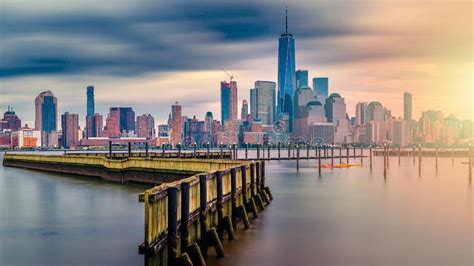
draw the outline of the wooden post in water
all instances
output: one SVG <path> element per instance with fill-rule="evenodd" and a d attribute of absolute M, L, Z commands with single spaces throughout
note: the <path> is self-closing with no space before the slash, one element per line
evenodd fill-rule
<path fill-rule="evenodd" d="M 265 144 L 262 144 L 262 159 L 265 159 Z"/>
<path fill-rule="evenodd" d="M 320 177 L 321 175 L 321 150 L 318 145 L 318 156 L 319 154 L 318 159 L 318 171 Z"/>
<path fill-rule="evenodd" d="M 418 149 L 418 153 L 419 159 L 418 157 L 419 169 L 419 176 L 421 176 L 421 170 L 422 154 L 422 148 L 421 144 L 419 144 Z"/>
<path fill-rule="evenodd" d="M 306 143 L 306 156 L 308 160 L 310 156 L 310 154 L 309 156 L 310 148 L 309 143 Z"/>
<path fill-rule="evenodd" d="M 340 145 L 339 148 L 339 163 L 342 164 L 342 157 L 343 159 L 342 152 L 342 145 Z"/>
<path fill-rule="evenodd" d="M 236 228 L 237 207 L 237 185 L 236 172 L 236 168 L 232 168 L 230 169 L 231 183 L 231 206 L 232 212 L 231 210 L 232 225 Z"/>
<path fill-rule="evenodd" d="M 398 151 L 398 163 L 400 167 L 401 164 L 401 146 L 399 146 Z"/>
<path fill-rule="evenodd" d="M 271 157 L 271 144 L 269 143 L 267 147 L 267 152 L 268 150 L 267 157 L 270 161 Z"/>
<path fill-rule="evenodd" d="M 386 160 L 387 162 L 386 152 L 387 148 L 385 142 L 383 146 L 383 150 L 384 166 L 384 179 L 386 179 L 387 167 L 387 165 Z"/>
<path fill-rule="evenodd" d="M 222 141 L 220 145 L 219 146 L 220 158 L 222 161 L 223 157 L 223 146 Z"/>
<path fill-rule="evenodd" d="M 360 162 L 362 166 L 363 163 L 363 146 L 361 146 L 360 151 Z"/>
<path fill-rule="evenodd" d="M 248 143 L 245 143 L 245 159 L 248 159 Z"/>
<path fill-rule="evenodd" d="M 451 150 L 451 157 L 452 161 L 451 159 L 452 162 L 453 167 L 454 165 L 454 143 Z"/>
<path fill-rule="evenodd" d="M 180 228 L 181 250 L 181 254 L 189 245 L 189 233 L 188 229 L 189 223 L 190 199 L 190 197 L 189 190 L 190 186 L 189 182 L 184 182 L 182 183 L 181 184 L 181 223 Z"/>
<path fill-rule="evenodd" d="M 435 150 L 435 167 L 437 171 L 438 169 L 438 145 L 436 145 Z"/>
<path fill-rule="evenodd" d="M 112 159 L 112 141 L 109 141 L 109 159 Z"/>
<path fill-rule="evenodd" d="M 255 173 L 256 180 L 255 182 L 256 192 L 258 195 L 261 189 L 261 174 L 260 161 L 256 161 L 258 162 L 255 162 Z"/>
<path fill-rule="evenodd" d="M 469 145 L 468 152 L 469 159 L 468 161 L 468 165 L 469 171 L 468 169 L 469 175 L 469 184 L 471 184 L 472 180 L 472 170 L 473 166 L 472 155 L 473 157 L 472 152 L 472 147 L 473 146 Z"/>
<path fill-rule="evenodd" d="M 178 143 L 177 147 L 178 145 L 178 158 L 181 158 L 181 143 Z"/>
<path fill-rule="evenodd" d="M 131 152 L 132 154 L 131 147 L 131 142 L 128 142 L 128 157 L 131 157 Z"/>
<path fill-rule="evenodd" d="M 200 176 L 199 174 L 200 202 L 200 213 L 199 217 L 200 221 L 200 242 L 202 253 L 206 258 L 207 255 L 208 244 L 207 229 L 207 210 L 208 212 L 207 203 L 207 175 L 205 174 L 201 174 Z"/>
<path fill-rule="evenodd" d="M 349 161 L 349 149 L 350 149 L 348 145 L 346 148 L 346 162 L 348 165 Z"/>
<path fill-rule="evenodd" d="M 257 145 L 257 159 L 260 159 L 260 146 L 258 142 Z"/>
<path fill-rule="evenodd" d="M 221 225 L 221 222 L 223 218 L 223 189 L 222 178 L 223 172 L 221 171 L 217 171 L 216 174 L 216 190 L 217 198 L 216 203 L 218 227 L 218 235 L 220 239 L 223 239 L 223 229 Z"/>
<path fill-rule="evenodd" d="M 296 145 L 297 151 L 297 172 L 299 169 L 299 165 L 300 153 L 300 149 L 299 144 Z"/>
<path fill-rule="evenodd" d="M 197 156 L 197 144 L 198 143 L 194 142 L 193 147 L 193 158 L 196 158 Z"/>
<path fill-rule="evenodd" d="M 389 169 L 390 163 L 390 153 L 391 147 L 390 149 L 390 144 L 388 144 L 387 147 L 387 169 Z"/>
<path fill-rule="evenodd" d="M 280 160 L 281 156 L 281 144 L 279 141 L 277 146 L 278 148 L 278 160 Z"/>
<path fill-rule="evenodd" d="M 355 160 L 356 156 L 356 147 L 354 144 L 353 149 L 353 157 Z"/>
<path fill-rule="evenodd" d="M 165 143 L 162 143 L 162 158 L 165 158 Z"/>
<path fill-rule="evenodd" d="M 252 163 L 250 165 L 250 187 L 251 197 L 255 196 L 255 165 L 256 164 Z"/>
<path fill-rule="evenodd" d="M 168 209 L 168 231 L 167 235 L 168 255 L 168 265 L 172 265 L 174 259 L 179 255 L 178 246 L 178 217 L 177 213 L 178 209 L 178 189 L 175 187 L 167 187 Z"/>
<path fill-rule="evenodd" d="M 331 148 L 331 169 L 333 169 L 334 165 L 334 146 L 329 147 Z"/>
<path fill-rule="evenodd" d="M 369 149 L 369 158 L 370 166 L 370 170 L 372 170 L 372 147 L 370 144 Z"/>
<path fill-rule="evenodd" d="M 210 144 L 211 143 L 207 142 L 207 159 L 210 159 Z"/>
<path fill-rule="evenodd" d="M 290 147 L 290 143 L 288 143 L 288 159 L 292 158 L 291 157 L 291 153 L 290 155 L 291 152 Z"/>

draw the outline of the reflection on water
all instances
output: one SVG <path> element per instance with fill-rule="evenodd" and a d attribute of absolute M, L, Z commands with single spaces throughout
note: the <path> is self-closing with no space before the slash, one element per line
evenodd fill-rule
<path fill-rule="evenodd" d="M 414 166 L 411 157 L 402 158 L 400 167 L 397 158 L 392 157 L 386 179 L 383 178 L 382 157 L 374 157 L 374 166 L 371 172 L 368 166 L 368 159 L 364 159 L 364 166 L 345 169 L 323 169 L 319 178 L 315 160 L 300 160 L 300 172 L 295 172 L 295 161 L 277 161 L 267 162 L 266 182 L 272 189 L 274 200 L 257 220 L 252 221 L 252 227 L 249 231 L 238 230 L 237 241 L 224 241 L 226 256 L 223 260 L 209 256 L 209 265 L 467 265 L 473 265 L 473 230 L 472 189 L 468 182 L 467 165 L 460 164 L 461 159 L 456 159 L 453 167 L 450 158 L 440 158 L 437 171 L 434 158 L 423 158 L 421 176 L 418 175 L 418 165 Z M 143 265 L 143 257 L 137 254 L 137 246 L 143 239 L 143 205 L 137 201 L 137 195 L 143 188 L 117 185 L 83 178 L 74 178 L 11 168 L 0 167 L 0 265 Z M 351 158 L 351 163 L 361 161 Z"/>

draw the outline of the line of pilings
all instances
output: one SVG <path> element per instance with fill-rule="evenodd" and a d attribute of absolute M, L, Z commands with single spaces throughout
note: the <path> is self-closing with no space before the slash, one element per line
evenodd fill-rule
<path fill-rule="evenodd" d="M 241 222 L 245 230 L 250 228 L 249 213 L 253 219 L 259 218 L 259 212 L 263 211 L 273 199 L 271 192 L 265 181 L 266 174 L 265 167 L 265 161 L 250 162 L 250 177 L 247 177 L 246 164 L 226 170 L 218 170 L 214 174 L 217 197 L 214 207 L 207 197 L 209 186 L 209 174 L 199 175 L 199 213 L 198 217 L 200 229 L 197 241 L 190 242 L 190 228 L 196 225 L 190 220 L 191 216 L 189 212 L 190 206 L 190 191 L 191 181 L 183 182 L 177 186 L 171 186 L 166 189 L 166 194 L 168 198 L 167 209 L 167 216 L 168 228 L 166 238 L 167 253 L 165 258 L 168 265 L 185 266 L 201 266 L 206 265 L 205 259 L 208 255 L 208 247 L 213 247 L 218 257 L 225 257 L 225 251 L 221 241 L 226 237 L 230 240 L 235 240 L 235 232 L 237 223 Z M 143 243 L 139 248 L 139 252 L 146 255 L 145 262 L 152 261 L 158 256 L 163 255 L 164 245 L 157 250 L 156 246 L 145 247 Z M 223 194 L 223 179 L 224 171 L 229 171 L 231 184 L 230 198 Z M 214 228 L 209 220 L 214 212 L 217 212 L 217 224 Z M 241 189 L 237 189 L 237 171 L 241 171 Z M 230 200 L 231 212 L 226 214 L 224 207 Z M 247 190 L 247 178 L 250 178 L 250 186 Z M 178 224 L 178 212 L 180 212 L 181 220 Z M 242 205 L 237 206 L 241 198 Z M 178 200 L 178 195 L 182 196 Z"/>

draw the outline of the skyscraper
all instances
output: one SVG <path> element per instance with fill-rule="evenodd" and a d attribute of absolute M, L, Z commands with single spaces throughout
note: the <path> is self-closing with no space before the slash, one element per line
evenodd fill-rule
<path fill-rule="evenodd" d="M 183 128 L 182 113 L 182 109 L 181 105 L 177 102 L 175 102 L 175 103 L 172 107 L 171 118 L 170 116 L 171 131 L 170 140 L 172 145 L 176 147 L 177 144 L 182 142 Z"/>
<path fill-rule="evenodd" d="M 366 123 L 367 104 L 366 102 L 358 102 L 356 105 L 356 125 L 365 125 Z"/>
<path fill-rule="evenodd" d="M 247 117 L 249 113 L 249 110 L 248 101 L 244 99 L 242 102 L 241 115 L 241 120 L 247 120 Z"/>
<path fill-rule="evenodd" d="M 52 92 L 48 90 L 48 91 L 43 92 L 38 95 L 35 100 L 35 129 L 46 132 L 51 132 L 57 130 L 57 100 L 54 96 Z"/>
<path fill-rule="evenodd" d="M 16 131 L 20 129 L 21 127 L 21 121 L 13 109 L 9 106 L 8 107 L 8 108 L 6 112 L 5 112 L 2 121 L 1 119 L 2 128 L 3 130 L 8 129 L 12 131 Z"/>
<path fill-rule="evenodd" d="M 74 148 L 78 146 L 79 144 L 79 138 L 78 134 L 79 128 L 79 122 L 78 115 L 76 114 L 70 114 L 69 112 L 65 112 L 61 117 L 62 135 L 62 146 L 65 148 Z"/>
<path fill-rule="evenodd" d="M 326 77 L 317 77 L 313 78 L 313 88 L 315 95 L 317 98 L 317 100 L 324 104 L 328 96 L 328 78 Z"/>
<path fill-rule="evenodd" d="M 255 88 L 250 90 L 250 111 L 253 119 L 261 121 L 262 125 L 273 125 L 275 118 L 275 93 L 276 83 L 271 81 L 255 81 Z"/>
<path fill-rule="evenodd" d="M 308 87 L 308 70 L 297 70 L 295 74 L 296 76 L 296 89 L 298 89 L 302 87 Z"/>
<path fill-rule="evenodd" d="M 87 116 L 92 116 L 95 114 L 95 110 L 94 93 L 94 85 L 93 87 L 92 85 L 87 87 Z"/>
<path fill-rule="evenodd" d="M 349 134 L 349 122 L 347 118 L 346 107 L 345 101 L 340 95 L 336 93 L 332 93 L 326 100 L 325 107 L 324 105 L 326 115 L 328 122 L 332 122 L 334 125 L 334 143 L 342 143 L 346 142 L 346 138 Z"/>
<path fill-rule="evenodd" d="M 237 86 L 236 81 L 232 81 L 232 77 L 229 82 L 225 81 L 221 81 L 221 119 L 223 123 L 228 120 L 237 120 Z"/>
<path fill-rule="evenodd" d="M 289 130 L 291 133 L 292 127 L 292 122 L 294 117 L 293 98 L 296 88 L 295 65 L 295 40 L 292 34 L 288 33 L 288 25 L 287 12 L 286 10 L 285 25 L 285 32 L 279 39 L 278 64 L 278 99 L 277 116 L 279 117 L 281 113 L 287 113 L 289 120 Z"/>
<path fill-rule="evenodd" d="M 405 92 L 404 95 L 404 120 L 412 121 L 412 94 L 407 92 Z"/>
<path fill-rule="evenodd" d="M 155 135 L 155 121 L 152 115 L 150 114 L 144 114 L 140 116 L 137 116 L 136 121 L 136 129 L 137 137 L 143 138 L 147 138 L 152 139 Z"/>

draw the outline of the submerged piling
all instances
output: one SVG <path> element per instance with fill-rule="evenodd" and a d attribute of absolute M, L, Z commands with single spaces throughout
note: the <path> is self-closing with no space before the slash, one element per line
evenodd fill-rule
<path fill-rule="evenodd" d="M 421 176 L 421 170 L 422 154 L 422 148 L 421 144 L 419 144 L 418 149 L 418 156 L 419 172 L 419 176 Z"/>
<path fill-rule="evenodd" d="M 281 144 L 282 143 L 278 142 L 278 160 L 280 160 L 281 156 Z"/>
<path fill-rule="evenodd" d="M 321 150 L 318 146 L 318 156 L 319 154 L 318 159 L 318 171 L 320 177 L 321 175 Z"/>
<path fill-rule="evenodd" d="M 370 166 L 370 170 L 372 170 L 372 146 L 369 146 L 369 158 Z"/>
<path fill-rule="evenodd" d="M 343 158 L 342 151 L 342 146 L 343 145 L 339 146 L 339 163 L 342 164 L 342 156 Z"/>
<path fill-rule="evenodd" d="M 437 171 L 438 169 L 438 145 L 436 145 L 435 150 L 435 167 Z"/>
<path fill-rule="evenodd" d="M 112 141 L 109 141 L 109 158 L 112 159 Z"/>
<path fill-rule="evenodd" d="M 334 146 L 331 146 L 331 169 L 333 169 L 334 165 Z"/>
<path fill-rule="evenodd" d="M 131 157 L 131 151 L 132 153 L 131 148 L 131 142 L 128 142 L 128 157 Z"/>
<path fill-rule="evenodd" d="M 297 143 L 296 147 L 297 149 L 297 155 L 296 153 L 297 159 L 296 161 L 297 165 L 297 171 L 299 170 L 299 166 L 300 152 L 300 147 Z"/>

